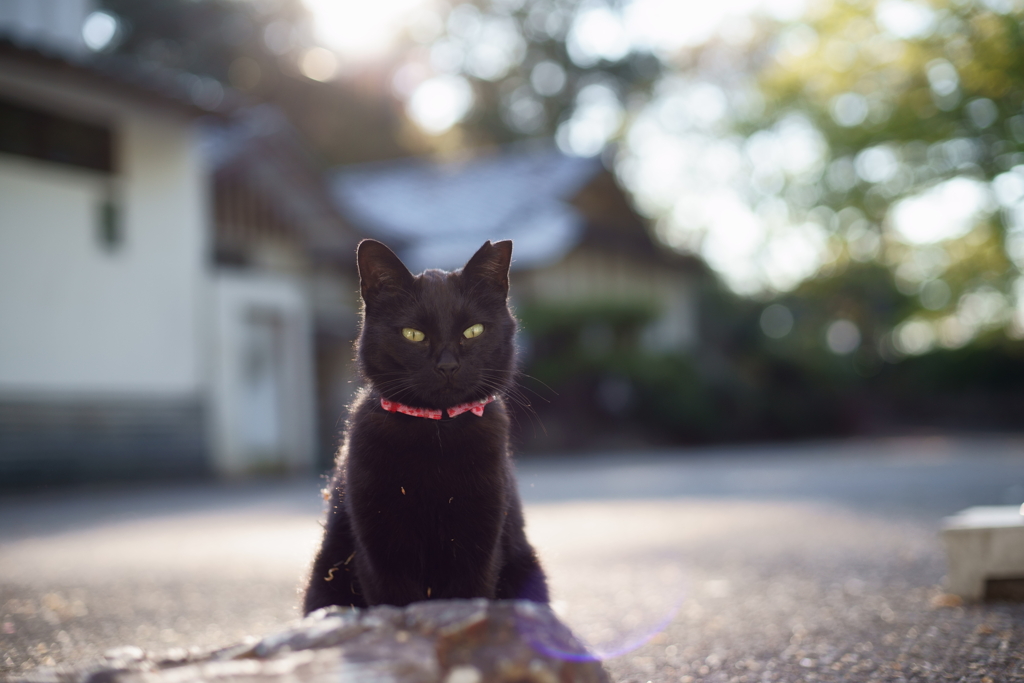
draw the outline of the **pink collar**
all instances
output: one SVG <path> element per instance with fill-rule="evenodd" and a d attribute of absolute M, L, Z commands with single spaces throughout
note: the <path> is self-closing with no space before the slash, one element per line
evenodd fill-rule
<path fill-rule="evenodd" d="M 396 402 L 381 398 L 380 404 L 383 409 L 389 412 L 397 412 L 412 416 L 436 420 L 442 419 L 442 410 L 412 407 Z M 496 400 L 496 394 L 483 399 L 457 405 L 446 409 L 449 418 L 453 418 L 465 412 L 471 412 L 475 415 L 482 416 L 486 405 Z"/>

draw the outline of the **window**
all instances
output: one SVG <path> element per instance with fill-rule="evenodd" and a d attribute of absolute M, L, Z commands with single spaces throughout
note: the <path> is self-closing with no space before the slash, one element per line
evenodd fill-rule
<path fill-rule="evenodd" d="M 108 175 L 104 182 L 106 187 L 94 210 L 95 238 L 102 249 L 109 252 L 116 251 L 124 241 L 124 230 L 113 176 L 113 136 L 110 127 L 79 121 L 20 104 L 0 100 L 0 153 L 7 153 L 100 172 Z"/>
<path fill-rule="evenodd" d="M 0 100 L 0 152 L 13 154 L 110 173 L 113 169 L 113 146 L 111 129 L 107 127 L 74 120 L 22 105 Z"/>
<path fill-rule="evenodd" d="M 113 251 L 119 248 L 123 240 L 123 232 L 118 207 L 112 196 L 109 194 L 98 206 L 97 236 L 101 246 L 108 251 Z"/>

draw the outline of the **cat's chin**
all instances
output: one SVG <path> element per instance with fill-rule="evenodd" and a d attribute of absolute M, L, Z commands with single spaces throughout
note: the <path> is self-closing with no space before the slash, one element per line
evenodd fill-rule
<path fill-rule="evenodd" d="M 442 410 L 463 404 L 487 398 L 490 394 L 478 389 L 470 389 L 447 387 L 436 390 L 428 396 L 424 396 L 422 401 L 423 407 L 428 407 Z"/>
<path fill-rule="evenodd" d="M 451 388 L 438 391 L 433 398 L 440 408 L 448 408 L 480 398 L 471 391 Z"/>
<path fill-rule="evenodd" d="M 380 382 L 371 380 L 376 387 L 381 397 L 415 407 L 444 410 L 465 403 L 487 398 L 490 394 L 483 388 L 446 385 L 424 386 L 420 385 L 416 391 L 410 391 L 408 386 L 394 396 L 389 395 L 387 391 L 378 387 L 389 385 L 386 380 Z"/>

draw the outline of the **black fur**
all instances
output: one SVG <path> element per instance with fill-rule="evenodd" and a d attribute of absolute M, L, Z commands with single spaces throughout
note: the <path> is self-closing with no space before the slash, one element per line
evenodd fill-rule
<path fill-rule="evenodd" d="M 378 241 L 364 240 L 357 250 L 364 315 L 357 353 L 364 384 L 352 407 L 346 435 L 329 485 L 329 509 L 321 547 L 314 560 L 303 604 L 305 614 L 329 604 L 360 607 L 384 604 L 402 606 L 418 600 L 459 598 L 526 599 L 548 603 L 547 581 L 524 532 L 522 512 L 509 452 L 509 418 L 502 398 L 487 406 L 482 417 L 468 413 L 438 421 L 383 411 L 379 403 L 382 396 L 411 406 L 442 409 L 511 389 L 515 365 L 513 338 L 516 323 L 506 304 L 512 242 L 485 243 L 460 272 L 430 270 L 413 277 L 395 254 Z M 401 335 L 406 326 L 425 332 L 426 340 L 412 343 Z M 462 332 L 476 323 L 484 324 L 484 334 L 467 340 Z"/>

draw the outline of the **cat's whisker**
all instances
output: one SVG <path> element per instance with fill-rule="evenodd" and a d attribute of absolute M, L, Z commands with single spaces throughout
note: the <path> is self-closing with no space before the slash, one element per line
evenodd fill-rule
<path fill-rule="evenodd" d="M 539 392 L 527 386 L 517 379 L 516 384 L 524 389 L 524 390 L 529 391 L 546 402 L 550 402 L 550 399 L 544 396 Z M 551 396 L 558 396 L 558 393 L 552 389 L 546 384 L 539 380 L 528 375 L 520 375 L 537 382 L 541 384 L 543 387 L 549 391 Z"/>
<path fill-rule="evenodd" d="M 505 387 L 504 389 L 499 389 L 511 402 L 520 407 L 533 423 L 539 426 L 542 432 L 546 434 L 546 428 L 540 416 L 526 397 L 519 392 L 512 388 Z M 518 428 L 520 426 L 519 411 L 510 411 L 510 416 L 514 421 Z M 482 385 L 493 390 L 494 387 L 489 386 L 485 380 Z"/>
<path fill-rule="evenodd" d="M 480 383 L 487 388 L 493 393 L 498 393 L 505 396 L 510 400 L 525 408 L 531 408 L 531 403 L 525 395 L 514 387 L 510 387 L 498 384 L 484 377 Z"/>
<path fill-rule="evenodd" d="M 547 434 L 546 428 L 541 417 L 523 392 L 519 390 L 520 384 L 516 381 L 514 384 L 501 386 L 501 390 L 511 401 L 522 408 L 529 418 L 531 422 L 538 426 L 543 434 Z M 496 382 L 488 375 L 486 370 L 480 372 L 484 379 L 484 383 L 492 383 Z M 519 427 L 520 424 L 517 412 L 511 412 L 511 416 Z M 546 398 L 541 396 L 535 392 L 531 392 L 546 402 L 550 401 Z M 505 376 L 500 379 L 504 380 Z M 529 390 L 527 387 L 522 388 Z"/>
<path fill-rule="evenodd" d="M 514 393 L 522 399 L 525 403 L 529 404 L 530 402 L 524 391 L 528 391 L 536 396 L 537 398 L 546 402 L 550 402 L 550 400 L 542 395 L 517 381 L 514 380 L 503 386 L 503 391 L 511 395 Z M 491 378 L 490 377 L 482 371 L 483 376 Z M 500 381 L 505 381 L 502 377 Z"/>
<path fill-rule="evenodd" d="M 542 381 L 528 374 L 518 371 L 514 371 L 510 377 L 510 381 L 515 384 L 543 399 L 548 400 L 538 392 L 528 387 L 520 381 L 520 378 L 526 378 L 538 383 L 551 392 L 551 395 L 555 396 L 559 395 L 552 388 Z M 482 372 L 493 371 L 507 373 L 508 371 L 504 369 L 496 369 L 488 368 L 482 370 Z"/>

